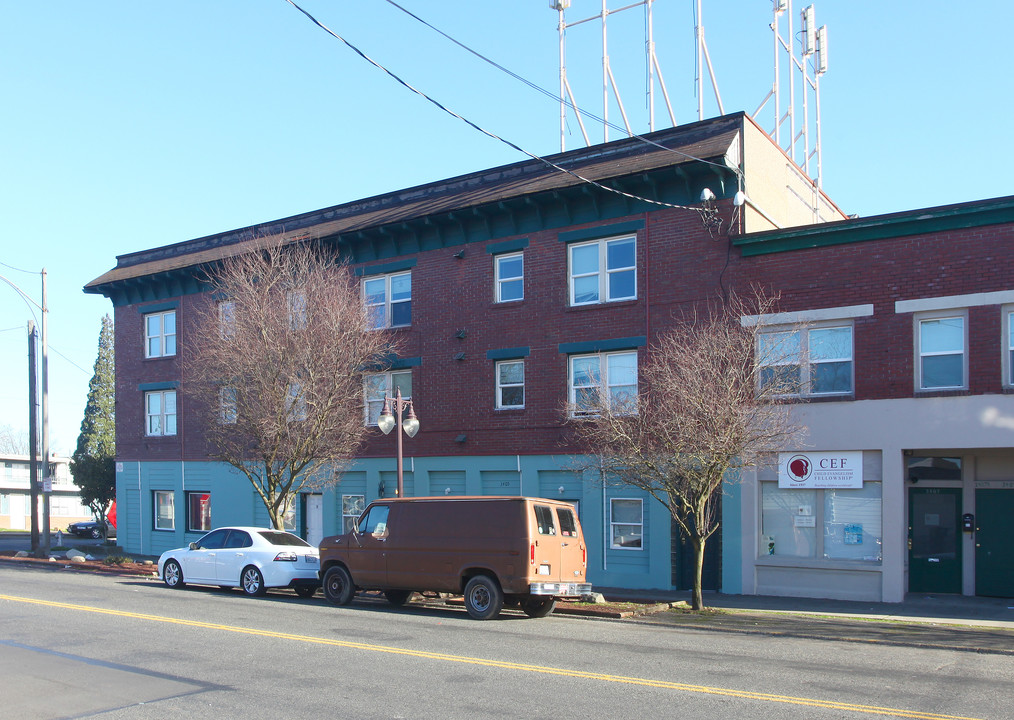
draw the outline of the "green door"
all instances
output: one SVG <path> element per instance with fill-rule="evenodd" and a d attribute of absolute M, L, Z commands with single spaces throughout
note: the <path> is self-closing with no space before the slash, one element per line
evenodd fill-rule
<path fill-rule="evenodd" d="M 909 488 L 909 592 L 946 593 L 961 593 L 961 527 L 960 523 L 961 503 L 961 490 L 957 488 Z"/>
<path fill-rule="evenodd" d="M 976 535 L 976 595 L 998 597 L 1014 597 L 1014 528 L 1011 523 L 1014 518 L 1014 490 L 992 489 L 978 489 L 976 493 Z"/>

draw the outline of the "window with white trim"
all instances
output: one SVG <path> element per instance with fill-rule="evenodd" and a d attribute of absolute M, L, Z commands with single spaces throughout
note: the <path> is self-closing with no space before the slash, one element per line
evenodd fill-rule
<path fill-rule="evenodd" d="M 917 372 L 917 387 L 921 390 L 950 389 L 960 389 L 966 387 L 967 361 L 965 327 L 965 317 L 963 313 L 944 316 L 916 317 L 916 336 L 918 361 Z"/>
<path fill-rule="evenodd" d="M 219 331 L 221 339 L 228 339 L 233 337 L 235 333 L 235 317 L 236 305 L 235 301 L 229 300 L 219 301 L 217 306 L 219 322 Z"/>
<path fill-rule="evenodd" d="M 349 495 L 342 495 L 342 532 L 345 533 L 351 532 L 355 527 L 358 519 L 362 514 L 365 508 L 365 495 L 351 494 Z"/>
<path fill-rule="evenodd" d="M 305 421 L 308 416 L 308 407 L 306 395 L 300 383 L 293 382 L 288 385 L 286 404 L 288 422 L 298 422 Z"/>
<path fill-rule="evenodd" d="M 287 291 L 287 306 L 288 320 L 290 329 L 295 331 L 305 329 L 307 325 L 307 300 L 305 290 L 301 289 Z"/>
<path fill-rule="evenodd" d="M 159 530 L 170 531 L 175 529 L 174 495 L 173 491 L 153 491 L 153 514 L 154 530 Z"/>
<path fill-rule="evenodd" d="M 640 550 L 643 546 L 643 500 L 636 498 L 610 498 L 610 549 Z"/>
<path fill-rule="evenodd" d="M 638 383 L 637 350 L 617 352 L 605 352 L 583 355 L 572 355 L 569 360 L 569 398 L 573 416 L 591 416 L 597 414 L 603 406 L 615 412 L 636 413 Z"/>
<path fill-rule="evenodd" d="M 220 413 L 220 422 L 223 424 L 235 424 L 238 419 L 238 388 L 226 386 L 221 388 L 219 393 Z"/>
<path fill-rule="evenodd" d="M 1003 346 L 1004 349 L 1002 361 L 1002 365 L 1004 369 L 1003 376 L 1003 384 L 1007 387 L 1014 387 L 1014 309 L 1006 308 L 1004 311 Z"/>
<path fill-rule="evenodd" d="M 568 245 L 570 304 L 576 306 L 633 299 L 637 297 L 636 278 L 636 235 L 617 238 L 602 239 Z"/>
<path fill-rule="evenodd" d="M 161 390 L 145 392 L 146 435 L 150 436 L 167 436 L 176 435 L 177 427 L 176 390 Z"/>
<path fill-rule="evenodd" d="M 145 358 L 152 358 L 172 356 L 176 354 L 176 310 L 144 314 L 145 346 Z"/>
<path fill-rule="evenodd" d="M 411 399 L 412 391 L 412 377 L 411 370 L 403 370 L 364 375 L 364 388 L 365 404 L 364 421 L 367 426 L 375 426 L 382 411 L 385 397 L 395 397 L 397 390 L 401 389 L 402 399 Z"/>
<path fill-rule="evenodd" d="M 522 300 L 524 296 L 523 279 L 523 271 L 524 265 L 522 252 L 494 256 L 496 291 L 496 302 L 501 303 Z"/>
<path fill-rule="evenodd" d="M 524 360 L 506 360 L 496 362 L 495 370 L 496 374 L 496 408 L 501 409 L 523 408 L 525 404 L 525 375 Z"/>
<path fill-rule="evenodd" d="M 364 304 L 370 317 L 371 327 L 375 329 L 407 326 L 411 325 L 411 271 L 365 278 L 362 283 Z"/>
<path fill-rule="evenodd" d="M 756 359 L 758 370 L 758 382 L 762 388 L 772 388 L 779 395 L 818 396 L 852 394 L 854 385 L 854 367 L 853 328 L 851 324 L 787 329 L 775 329 L 759 333 Z"/>

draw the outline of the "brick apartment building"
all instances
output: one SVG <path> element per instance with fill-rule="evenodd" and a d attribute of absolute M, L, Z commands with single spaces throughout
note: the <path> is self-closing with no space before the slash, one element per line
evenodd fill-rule
<path fill-rule="evenodd" d="M 200 338 L 188 333 L 188 319 L 196 305 L 211 301 L 199 270 L 265 236 L 297 242 L 308 237 L 334 243 L 354 267 L 369 302 L 383 305 L 388 322 L 404 341 L 400 356 L 364 387 L 364 423 L 380 411 L 374 396 L 399 388 L 413 399 L 422 430 L 405 444 L 405 495 L 519 494 L 563 499 L 576 504 L 589 545 L 589 580 L 602 587 L 685 588 L 688 567 L 665 508 L 640 491 L 608 486 L 573 461 L 581 449 L 568 444 L 563 408 L 590 376 L 609 386 L 636 386 L 638 364 L 680 311 L 727 291 L 757 284 L 782 293 L 779 315 L 742 319 L 763 325 L 768 339 L 799 350 L 789 370 L 800 374 L 806 388 L 792 410 L 808 431 L 805 442 L 771 458 L 770 466 L 731 482 L 723 499 L 723 531 L 711 561 L 710 586 L 728 592 L 896 601 L 912 591 L 1014 596 L 1014 449 L 1014 284 L 1009 249 L 1014 233 L 1014 199 L 1007 198 L 849 220 L 745 114 L 735 114 L 651 134 L 652 145 L 631 138 L 552 156 L 550 162 L 527 161 L 118 258 L 116 266 L 84 288 L 113 300 L 116 325 L 119 542 L 131 553 L 155 554 L 197 538 L 211 526 L 267 523 L 267 513 L 246 480 L 206 456 L 201 429 L 190 411 L 180 360 Z M 378 432 L 333 488 L 301 496 L 291 526 L 311 541 L 342 530 L 365 502 L 395 491 L 394 438 Z"/>

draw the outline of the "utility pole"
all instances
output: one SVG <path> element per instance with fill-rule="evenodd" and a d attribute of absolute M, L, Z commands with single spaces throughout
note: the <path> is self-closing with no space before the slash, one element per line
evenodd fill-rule
<path fill-rule="evenodd" d="M 28 361 L 29 375 L 28 379 L 29 397 L 29 472 L 31 499 L 31 543 L 33 555 L 39 555 L 39 524 L 38 501 L 39 493 L 37 459 L 36 414 L 36 330 L 34 321 L 29 320 L 28 325 Z"/>
<path fill-rule="evenodd" d="M 42 400 L 42 447 L 43 455 L 42 476 L 44 485 L 43 492 L 43 550 L 48 554 L 51 545 L 50 540 L 50 498 L 52 490 L 52 479 L 50 471 L 50 452 L 48 366 L 48 317 L 47 294 L 47 273 L 44 267 L 41 272 L 41 287 L 42 297 L 41 316 L 42 331 L 41 335 L 42 345 L 42 373 L 41 378 Z"/>

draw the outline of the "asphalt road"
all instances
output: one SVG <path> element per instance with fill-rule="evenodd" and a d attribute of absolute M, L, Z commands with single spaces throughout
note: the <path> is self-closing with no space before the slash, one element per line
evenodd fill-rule
<path fill-rule="evenodd" d="M 649 624 L 552 616 L 538 621 L 506 613 L 499 621 L 472 621 L 463 610 L 428 608 L 395 609 L 383 603 L 358 602 L 347 608 L 333 608 L 320 598 L 300 600 L 287 591 L 256 599 L 215 589 L 168 590 L 159 581 L 2 565 L 0 571 L 0 688 L 4 718 L 311 717 L 400 718 L 631 718 L 688 716 L 695 718 L 1014 718 L 1014 657 L 911 647 L 720 632 Z"/>

